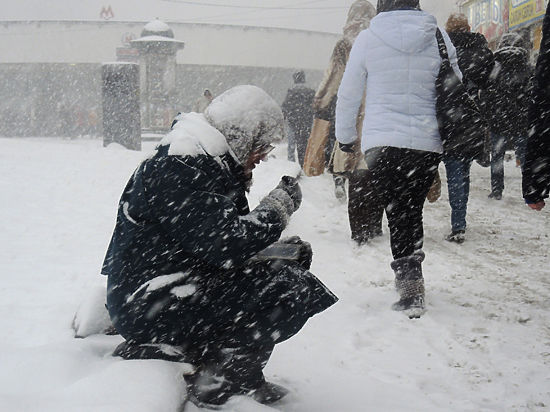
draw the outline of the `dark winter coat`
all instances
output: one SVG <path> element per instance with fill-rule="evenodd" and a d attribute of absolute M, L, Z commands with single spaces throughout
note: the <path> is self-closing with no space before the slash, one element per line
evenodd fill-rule
<path fill-rule="evenodd" d="M 116 226 L 104 262 L 102 273 L 109 276 L 107 302 L 109 311 L 118 331 L 132 335 L 136 333 L 131 324 L 122 322 L 130 310 L 135 313 L 131 316 L 144 319 L 151 318 L 151 307 L 143 307 L 143 315 L 136 315 L 135 300 L 143 294 L 166 293 L 165 287 L 191 291 L 198 289 L 192 295 L 193 300 L 207 299 L 200 291 L 213 277 L 223 276 L 224 272 L 241 265 L 248 259 L 279 238 L 284 226 L 275 210 L 260 206 L 249 214 L 241 168 L 229 153 L 216 158 L 204 154 L 196 156 L 182 156 L 168 155 L 169 145 L 159 147 L 155 155 L 141 164 L 130 179 L 120 199 Z"/>
<path fill-rule="evenodd" d="M 299 84 L 288 90 L 286 97 L 281 107 L 284 115 L 288 122 L 290 127 L 295 131 L 309 134 L 313 120 L 313 99 L 315 95 L 315 91 L 302 84 Z"/>
<path fill-rule="evenodd" d="M 536 67 L 532 93 L 533 99 L 529 109 L 529 116 L 530 128 L 524 167 L 523 168 L 523 195 L 527 202 L 536 203 L 548 197 L 550 189 L 550 4 L 547 9 L 543 25 L 543 36 L 539 55 Z"/>
<path fill-rule="evenodd" d="M 532 69 L 529 63 L 529 54 L 527 50 L 521 47 L 510 46 L 501 48 L 494 53 L 495 65 L 489 77 L 487 88 L 482 94 L 482 99 L 485 104 L 485 111 L 491 132 L 507 138 L 523 137 L 527 135 L 528 123 L 527 112 L 530 96 L 530 82 L 532 75 Z"/>
<path fill-rule="evenodd" d="M 471 94 L 475 95 L 479 89 L 483 89 L 486 85 L 494 65 L 494 59 L 492 51 L 489 48 L 486 38 L 481 33 L 463 32 L 448 32 L 449 36 L 456 49 L 457 53 L 459 67 L 463 75 L 463 82 Z"/>
<path fill-rule="evenodd" d="M 158 146 L 156 153 L 140 165 L 130 179 L 120 199 L 116 226 L 103 264 L 102 273 L 108 276 L 107 305 L 113 323 L 119 333 L 127 340 L 140 343 L 164 343 L 174 345 L 190 345 L 195 349 L 209 343 L 223 346 L 242 347 L 252 344 L 268 348 L 294 335 L 310 317 L 335 303 L 337 299 L 325 286 L 298 261 L 270 261 L 251 259 L 257 253 L 278 240 L 287 220 L 273 202 L 263 201 L 250 213 L 245 193 L 246 183 L 242 167 L 229 152 L 214 156 L 208 155 L 203 145 L 198 155 L 183 155 L 169 154 L 172 143 Z M 177 145 L 189 146 L 183 140 Z"/>

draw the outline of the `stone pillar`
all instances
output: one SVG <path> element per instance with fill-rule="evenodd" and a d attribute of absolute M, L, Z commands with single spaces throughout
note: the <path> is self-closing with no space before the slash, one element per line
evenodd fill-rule
<path fill-rule="evenodd" d="M 162 135 L 169 131 L 173 118 L 178 111 L 176 107 L 176 57 L 178 50 L 183 49 L 185 43 L 175 39 L 172 29 L 165 23 L 157 19 L 145 25 L 140 38 L 132 41 L 132 47 L 139 49 L 141 73 L 141 96 L 142 128 L 143 132 Z"/>
<path fill-rule="evenodd" d="M 140 89 L 139 65 L 131 63 L 106 63 L 102 65 L 102 86 L 104 147 L 113 142 L 118 143 L 131 150 L 141 150 Z"/>

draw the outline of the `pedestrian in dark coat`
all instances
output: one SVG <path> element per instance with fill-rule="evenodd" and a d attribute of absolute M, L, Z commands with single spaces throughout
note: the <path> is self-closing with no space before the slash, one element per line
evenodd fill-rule
<path fill-rule="evenodd" d="M 286 97 L 282 105 L 282 111 L 290 129 L 292 140 L 291 142 L 289 138 L 289 161 L 294 155 L 294 146 L 297 151 L 299 164 L 303 168 L 305 152 L 307 146 L 307 142 L 311 129 L 313 118 L 313 112 L 312 105 L 315 91 L 305 85 L 306 79 L 304 71 L 299 71 L 293 74 L 294 86 L 288 90 Z"/>
<path fill-rule="evenodd" d="M 490 75 L 494 66 L 494 57 L 492 51 L 489 49 L 487 40 L 482 33 L 472 33 L 466 15 L 459 13 L 453 13 L 447 21 L 445 27 L 450 38 L 457 51 L 458 63 L 463 76 L 463 82 L 471 95 L 477 99 L 479 91 L 485 88 Z"/>
<path fill-rule="evenodd" d="M 539 56 L 537 61 L 533 86 L 532 100 L 529 110 L 529 120 L 530 128 L 523 170 L 523 196 L 527 204 L 534 210 L 541 210 L 545 205 L 545 199 L 549 196 L 550 188 L 550 4 L 544 17 L 542 39 Z"/>
<path fill-rule="evenodd" d="M 501 200 L 504 187 L 504 157 L 506 149 L 510 146 L 515 147 L 517 160 L 522 164 L 527 136 L 530 80 L 532 76 L 532 69 L 529 63 L 529 53 L 524 40 L 519 34 L 512 32 L 504 35 L 498 49 L 494 54 L 495 64 L 490 76 L 486 92 L 482 94 L 486 109 L 487 118 L 491 135 L 491 192 L 489 197 L 497 200 Z"/>
<path fill-rule="evenodd" d="M 283 137 L 283 118 L 279 106 L 262 90 L 253 86 L 238 86 L 222 94 L 209 105 L 204 114 L 192 113 L 179 115 L 173 129 L 161 142 L 154 154 L 140 165 L 129 180 L 120 200 L 116 226 L 105 258 L 102 273 L 108 276 L 107 306 L 114 325 L 130 346 L 169 345 L 181 349 L 197 367 L 196 374 L 186 377 L 189 396 L 198 403 L 221 404 L 234 394 L 263 393 L 259 400 L 268 402 L 283 395 L 275 386 L 265 382 L 262 372 L 274 346 L 297 333 L 308 318 L 332 305 L 337 299 L 308 270 L 311 260 L 311 249 L 296 237 L 289 240 L 296 255 L 294 260 L 269 260 L 269 247 L 278 240 L 291 215 L 300 205 L 301 193 L 297 182 L 288 176 L 250 212 L 245 194 L 255 165 L 265 158 L 273 141 Z"/>
<path fill-rule="evenodd" d="M 485 88 L 494 64 L 493 55 L 484 36 L 479 33 L 472 33 L 466 15 L 458 13 L 453 13 L 446 22 L 446 30 L 457 52 L 458 64 L 463 76 L 463 82 L 472 98 L 479 102 L 480 90 Z M 452 242 L 461 243 L 465 240 L 467 205 L 469 196 L 470 180 L 470 169 L 473 158 L 461 158 L 451 155 L 442 157 L 446 169 L 449 198 L 451 209 L 451 232 L 445 239 Z"/>

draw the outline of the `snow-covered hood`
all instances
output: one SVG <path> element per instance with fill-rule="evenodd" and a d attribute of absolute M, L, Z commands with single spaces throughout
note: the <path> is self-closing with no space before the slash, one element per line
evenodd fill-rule
<path fill-rule="evenodd" d="M 265 91 L 258 87 L 249 85 L 243 85 L 234 87 L 215 98 L 205 111 L 204 115 L 207 121 L 225 136 L 229 145 L 240 162 L 244 163 L 251 152 L 256 148 L 285 138 L 283 114 L 280 107 Z"/>
<path fill-rule="evenodd" d="M 523 69 L 528 65 L 529 59 L 529 53 L 526 49 L 519 47 L 512 46 L 509 46 L 498 49 L 494 53 L 495 60 L 508 66 L 516 68 Z"/>
<path fill-rule="evenodd" d="M 370 2 L 366 0 L 357 0 L 350 6 L 346 23 L 343 29 L 344 37 L 352 42 L 357 37 L 358 33 L 368 27 L 372 19 L 376 14 L 376 10 Z"/>
<path fill-rule="evenodd" d="M 284 121 L 282 112 L 278 104 L 263 90 L 255 86 L 238 86 L 228 90 L 213 100 L 204 113 L 182 113 L 177 116 L 171 132 L 162 139 L 160 145 L 170 145 L 168 155 L 195 156 L 202 154 L 207 154 L 215 157 L 230 152 L 240 163 L 244 163 L 254 149 L 284 138 Z"/>
<path fill-rule="evenodd" d="M 435 17 L 425 12 L 416 10 L 395 10 L 397 11 L 384 12 L 379 14 L 372 19 L 369 30 L 382 41 L 391 47 L 405 53 L 413 53 L 422 51 L 433 44 L 433 40 L 436 34 L 437 24 Z"/>

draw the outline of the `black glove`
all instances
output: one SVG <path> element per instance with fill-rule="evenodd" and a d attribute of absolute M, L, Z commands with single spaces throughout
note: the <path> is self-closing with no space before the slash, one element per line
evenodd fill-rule
<path fill-rule="evenodd" d="M 311 266 L 313 251 L 310 243 L 304 241 L 298 236 L 293 236 L 291 237 L 282 239 L 277 243 L 289 244 L 293 244 L 299 246 L 299 256 L 297 261 L 304 269 L 309 270 Z"/>
<path fill-rule="evenodd" d="M 297 236 L 291 236 L 293 237 L 283 239 L 269 246 L 255 255 L 252 259 L 256 261 L 273 261 L 285 262 L 294 261 L 306 270 L 309 270 L 311 265 L 313 252 L 311 246 L 308 242 L 303 241 Z"/>
<path fill-rule="evenodd" d="M 300 187 L 296 178 L 289 176 L 283 176 L 280 182 L 276 188 L 284 190 L 288 194 L 292 200 L 294 204 L 294 212 L 300 207 L 302 199 L 302 193 Z"/>
<path fill-rule="evenodd" d="M 354 149 L 355 143 L 344 144 L 339 142 L 339 147 L 342 152 L 349 153 L 354 153 L 355 151 Z"/>

